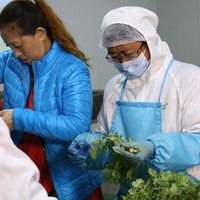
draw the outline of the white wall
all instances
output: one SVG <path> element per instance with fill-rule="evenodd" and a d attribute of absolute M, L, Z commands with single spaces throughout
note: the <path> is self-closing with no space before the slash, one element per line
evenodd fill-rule
<path fill-rule="evenodd" d="M 0 11 L 5 7 L 7 3 L 8 3 L 12 0 L 0 0 Z M 1 37 L 0 38 L 0 52 L 1 52 L 6 49 L 8 49 L 8 46 L 7 48 L 3 41 Z"/>
<path fill-rule="evenodd" d="M 158 7 L 158 13 L 160 21 L 159 31 L 161 36 L 163 40 L 167 41 L 174 56 L 178 60 L 185 62 L 192 63 L 200 66 L 200 0 L 158 0 L 157 9 Z"/>
<path fill-rule="evenodd" d="M 100 28 L 103 17 L 109 10 L 122 6 L 142 6 L 150 9 L 156 11 L 157 0 L 75 0 L 71 1 L 63 0 L 47 0 L 48 4 L 52 7 L 59 16 L 66 26 L 66 27 L 73 36 L 77 43 L 80 49 L 84 52 L 87 57 L 91 58 L 90 63 L 92 66 L 91 74 L 91 78 L 92 86 L 94 90 L 102 90 L 105 88 L 106 84 L 111 77 L 118 73 L 112 64 L 108 63 L 105 59 L 107 51 L 100 51 L 98 48 L 98 42 L 100 35 Z"/>
<path fill-rule="evenodd" d="M 103 17 L 109 10 L 122 6 L 142 6 L 151 10 L 157 13 L 160 21 L 158 29 L 162 39 L 168 43 L 175 58 L 182 61 L 200 65 L 200 23 L 200 0 L 122 0 L 75 0 L 71 1 L 63 0 L 46 0 L 49 5 L 54 9 L 76 41 L 80 49 L 84 52 L 86 56 L 90 58 L 90 64 L 92 65 L 91 78 L 92 86 L 94 90 L 103 90 L 105 87 L 109 79 L 119 72 L 114 67 L 105 60 L 106 51 L 100 51 L 98 48 L 98 42 L 100 35 L 100 28 Z M 0 10 L 6 3 L 11 0 L 0 0 Z M 0 52 L 6 48 L 0 39 Z"/>

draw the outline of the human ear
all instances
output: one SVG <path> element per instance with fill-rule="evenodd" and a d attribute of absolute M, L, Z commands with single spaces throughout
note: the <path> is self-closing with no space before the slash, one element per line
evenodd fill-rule
<path fill-rule="evenodd" d="M 47 36 L 47 33 L 45 29 L 41 27 L 38 27 L 36 30 L 35 34 L 35 38 L 36 36 L 39 40 L 44 41 Z"/>

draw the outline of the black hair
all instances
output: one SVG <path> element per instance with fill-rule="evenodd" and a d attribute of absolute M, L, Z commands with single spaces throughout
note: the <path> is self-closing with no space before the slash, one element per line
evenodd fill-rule
<path fill-rule="evenodd" d="M 0 15 L 0 29 L 4 28 L 5 26 L 12 25 L 20 31 L 22 35 L 34 35 L 38 27 L 43 27 L 46 31 L 50 38 L 51 38 L 51 33 L 44 15 L 41 11 L 42 10 L 38 9 L 37 5 L 30 1 L 12 1 L 3 9 Z"/>

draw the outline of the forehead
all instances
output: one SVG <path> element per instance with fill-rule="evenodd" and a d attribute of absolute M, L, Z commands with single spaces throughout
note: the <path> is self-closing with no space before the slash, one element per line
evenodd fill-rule
<path fill-rule="evenodd" d="M 22 40 L 22 36 L 18 30 L 12 27 L 8 26 L 1 29 L 1 36 L 6 43 L 12 43 L 16 41 L 20 41 Z"/>
<path fill-rule="evenodd" d="M 134 42 L 126 44 L 116 46 L 112 47 L 109 47 L 108 50 L 110 53 L 120 51 L 133 50 L 137 50 L 140 46 L 142 42 L 138 41 L 136 42 Z"/>

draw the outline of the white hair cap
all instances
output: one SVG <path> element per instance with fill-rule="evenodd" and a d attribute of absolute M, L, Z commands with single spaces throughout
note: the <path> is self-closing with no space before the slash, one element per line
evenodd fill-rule
<path fill-rule="evenodd" d="M 120 7 L 112 10 L 110 11 L 104 16 L 101 27 L 101 34 L 99 44 L 99 49 L 103 49 L 107 47 L 119 44 L 127 44 L 128 42 L 141 41 L 146 41 L 147 43 L 153 38 L 157 37 L 157 31 L 156 31 L 158 24 L 159 21 L 157 15 L 153 12 L 145 8 L 134 6 L 123 6 L 125 7 Z M 111 41 L 112 38 L 112 43 Z"/>
<path fill-rule="evenodd" d="M 137 41 L 145 41 L 145 39 L 137 30 L 130 26 L 129 25 L 117 23 L 118 24 L 113 24 L 106 27 L 103 32 L 102 37 L 102 46 L 107 48 L 116 46 L 126 44 Z"/>

